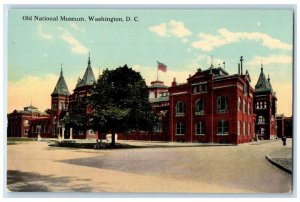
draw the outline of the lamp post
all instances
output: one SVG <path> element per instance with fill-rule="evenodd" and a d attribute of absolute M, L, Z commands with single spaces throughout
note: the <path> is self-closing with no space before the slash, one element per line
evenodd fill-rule
<path fill-rule="evenodd" d="M 60 125 L 58 121 L 57 125 L 58 133 L 58 139 L 60 140 L 61 139 L 60 132 L 61 125 Z"/>

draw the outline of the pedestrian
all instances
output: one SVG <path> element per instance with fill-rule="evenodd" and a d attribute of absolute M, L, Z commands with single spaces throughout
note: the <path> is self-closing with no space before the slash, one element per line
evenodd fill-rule
<path fill-rule="evenodd" d="M 283 145 L 284 146 L 286 146 L 286 137 L 284 136 L 282 137 Z"/>

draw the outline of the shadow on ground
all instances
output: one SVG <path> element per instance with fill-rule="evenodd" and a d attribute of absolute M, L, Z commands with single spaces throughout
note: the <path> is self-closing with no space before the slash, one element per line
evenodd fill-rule
<path fill-rule="evenodd" d="M 51 175 L 41 175 L 36 173 L 28 172 L 24 172 L 17 170 L 7 170 L 7 187 L 10 191 L 15 192 L 47 192 L 54 191 L 51 187 L 55 187 L 56 192 L 58 190 L 63 192 L 67 191 L 80 192 L 90 192 L 91 188 L 88 184 L 88 180 L 84 180 L 80 179 L 80 181 L 84 181 L 81 184 L 73 185 L 72 182 L 77 181 L 78 183 L 78 179 L 73 177 L 59 177 Z"/>

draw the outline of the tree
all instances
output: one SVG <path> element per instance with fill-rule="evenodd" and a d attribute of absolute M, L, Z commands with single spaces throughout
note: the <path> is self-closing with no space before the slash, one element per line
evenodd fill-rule
<path fill-rule="evenodd" d="M 70 109 L 69 112 L 63 114 L 63 117 L 59 117 L 61 118 L 61 122 L 68 128 L 70 127 L 74 127 L 78 129 L 85 129 L 89 124 L 89 117 L 87 113 L 87 100 L 86 98 L 82 98 L 78 100 L 77 101 Z"/>
<path fill-rule="evenodd" d="M 46 114 L 51 115 L 51 109 L 47 108 L 45 111 L 45 113 L 48 113 Z"/>
<path fill-rule="evenodd" d="M 91 92 L 91 96 L 89 98 L 89 103 L 92 110 L 93 108 L 92 119 L 92 124 L 99 132 L 112 133 L 112 145 L 115 145 L 115 133 L 127 133 L 133 131 L 151 131 L 155 122 L 156 122 L 157 118 L 156 114 L 152 110 L 151 106 L 148 99 L 148 89 L 144 80 L 139 73 L 133 70 L 126 65 L 113 70 L 104 70 L 102 75 L 94 86 Z"/>

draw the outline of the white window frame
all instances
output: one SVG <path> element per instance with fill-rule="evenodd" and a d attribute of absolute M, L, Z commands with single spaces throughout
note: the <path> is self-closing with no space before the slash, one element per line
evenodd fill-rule
<path fill-rule="evenodd" d="M 196 101 L 195 111 L 195 115 L 204 115 L 205 113 L 205 103 L 204 99 L 201 98 Z M 200 107 L 200 101 L 204 103 L 203 104 L 202 110 L 199 110 L 198 108 L 198 104 Z"/>
<path fill-rule="evenodd" d="M 185 124 L 181 122 L 179 122 L 175 124 L 175 134 L 178 135 L 185 135 Z M 179 125 L 179 129 L 180 133 L 177 133 L 177 128 Z"/>
<path fill-rule="evenodd" d="M 175 113 L 177 117 L 182 116 L 186 115 L 185 114 L 185 106 L 183 101 L 178 101 L 176 104 L 175 109 Z M 180 104 L 182 104 L 182 112 L 180 109 Z"/>
<path fill-rule="evenodd" d="M 224 135 L 228 135 L 229 133 L 229 126 L 228 121 L 224 120 L 219 120 L 217 123 L 217 135 L 221 136 Z M 222 130 L 220 134 L 219 130 L 219 123 L 222 123 L 222 127 L 221 125 Z M 227 130 L 225 133 L 225 127 L 226 129 L 225 124 L 227 124 Z"/>
<path fill-rule="evenodd" d="M 203 135 L 201 136 L 205 135 L 205 123 L 202 121 L 198 121 L 200 122 L 195 123 L 195 135 L 199 136 Z M 198 133 L 198 123 L 200 127 L 200 132 L 202 133 Z"/>

